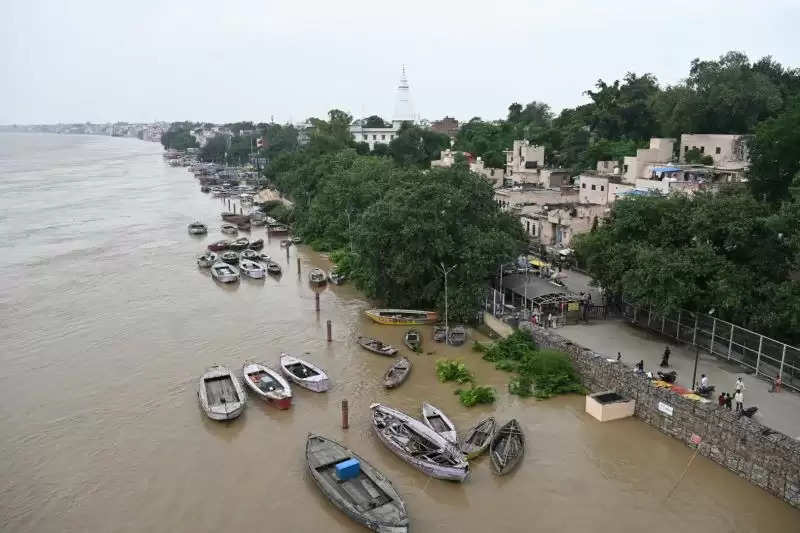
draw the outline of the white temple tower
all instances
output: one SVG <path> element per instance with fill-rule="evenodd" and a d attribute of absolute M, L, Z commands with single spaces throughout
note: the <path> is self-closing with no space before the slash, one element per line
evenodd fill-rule
<path fill-rule="evenodd" d="M 405 121 L 416 122 L 413 106 L 411 101 L 408 81 L 406 75 L 405 66 L 403 64 L 401 78 L 397 90 L 394 112 L 392 120 L 394 122 L 401 122 Z"/>

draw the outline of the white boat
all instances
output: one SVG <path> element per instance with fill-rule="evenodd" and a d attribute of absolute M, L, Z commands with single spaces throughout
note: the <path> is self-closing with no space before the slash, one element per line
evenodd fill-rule
<path fill-rule="evenodd" d="M 232 265 L 222 262 L 216 262 L 211 267 L 211 274 L 214 279 L 223 283 L 231 283 L 239 281 L 239 272 L 237 268 Z"/>
<path fill-rule="evenodd" d="M 329 272 L 328 278 L 333 284 L 338 285 L 342 284 L 345 280 L 345 276 L 337 271 L 339 270 L 334 269 Z"/>
<path fill-rule="evenodd" d="M 469 466 L 461 451 L 449 441 L 421 422 L 398 410 L 377 403 L 371 405 L 373 428 L 381 441 L 393 452 L 406 462 L 426 474 L 439 479 L 458 481 L 464 481 L 470 474 Z"/>
<path fill-rule="evenodd" d="M 327 279 L 327 275 L 322 269 L 318 268 L 313 268 L 309 274 L 309 280 L 312 284 L 319 285 L 326 283 Z"/>
<path fill-rule="evenodd" d="M 457 432 L 453 423 L 441 410 L 427 403 L 422 403 L 422 419 L 425 424 L 450 442 L 454 444 L 458 442 Z"/>
<path fill-rule="evenodd" d="M 273 260 L 271 260 L 271 256 L 262 253 L 261 255 L 260 253 L 257 260 L 265 263 L 269 263 Z"/>
<path fill-rule="evenodd" d="M 217 261 L 218 257 L 216 253 L 210 251 L 197 257 L 197 263 L 200 268 L 209 268 Z"/>
<path fill-rule="evenodd" d="M 208 230 L 206 225 L 200 222 L 196 221 L 188 224 L 188 230 L 189 234 L 206 234 Z"/>
<path fill-rule="evenodd" d="M 201 378 L 198 391 L 198 397 L 201 407 L 208 417 L 214 420 L 228 420 L 236 418 L 241 414 L 246 405 L 246 395 L 239 381 L 229 369 L 221 364 L 208 368 Z"/>
<path fill-rule="evenodd" d="M 283 374 L 291 381 L 302 387 L 315 392 L 324 392 L 328 390 L 330 386 L 329 378 L 323 370 L 313 364 L 285 353 L 282 353 L 280 360 L 280 367 Z"/>
<path fill-rule="evenodd" d="M 291 387 L 284 377 L 278 372 L 260 363 L 251 362 L 244 365 L 243 370 L 243 375 L 245 383 L 256 395 L 271 404 L 280 409 L 287 409 L 291 406 L 292 396 Z"/>
<path fill-rule="evenodd" d="M 234 224 L 229 223 L 225 223 L 220 226 L 220 230 L 222 233 L 229 234 L 237 234 L 238 230 L 238 227 Z"/>
<path fill-rule="evenodd" d="M 239 262 L 239 269 L 242 274 L 248 277 L 256 279 L 261 279 L 265 277 L 265 270 L 263 266 L 251 260 L 244 259 Z"/>

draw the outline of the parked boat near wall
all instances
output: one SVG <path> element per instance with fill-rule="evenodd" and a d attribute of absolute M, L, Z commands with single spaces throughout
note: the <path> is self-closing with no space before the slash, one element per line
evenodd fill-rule
<path fill-rule="evenodd" d="M 238 232 L 238 229 L 236 225 L 228 223 L 223 223 L 220 227 L 220 231 L 225 234 L 229 234 L 234 235 Z"/>
<path fill-rule="evenodd" d="M 232 241 L 226 240 L 221 240 L 210 244 L 207 247 L 208 250 L 215 251 L 223 251 L 227 249 L 230 245 Z"/>
<path fill-rule="evenodd" d="M 200 268 L 210 268 L 218 259 L 217 254 L 210 251 L 197 257 L 197 263 Z"/>
<path fill-rule="evenodd" d="M 220 259 L 224 262 L 230 265 L 237 265 L 239 261 L 239 254 L 233 251 L 226 251 L 221 254 Z"/>
<path fill-rule="evenodd" d="M 224 283 L 233 283 L 239 281 L 239 273 L 237 268 L 232 265 L 222 262 L 216 262 L 211 267 L 211 273 L 213 278 L 218 281 Z"/>
<path fill-rule="evenodd" d="M 239 269 L 242 274 L 250 278 L 257 279 L 264 279 L 266 271 L 263 266 L 251 260 L 244 259 L 239 261 Z"/>
<path fill-rule="evenodd" d="M 421 325 L 435 323 L 438 319 L 438 313 L 431 311 L 399 309 L 371 309 L 364 312 L 370 319 L 377 323 L 387 325 Z"/>

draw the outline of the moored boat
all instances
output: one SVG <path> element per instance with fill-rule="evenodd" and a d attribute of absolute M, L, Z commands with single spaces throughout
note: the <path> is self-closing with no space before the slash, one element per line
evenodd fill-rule
<path fill-rule="evenodd" d="M 357 339 L 357 343 L 367 350 L 380 355 L 388 356 L 392 356 L 396 354 L 398 350 L 392 346 L 385 344 L 377 339 L 360 336 Z"/>
<path fill-rule="evenodd" d="M 267 265 L 267 270 L 269 274 L 278 275 L 280 275 L 282 272 L 280 265 L 276 262 L 270 261 Z"/>
<path fill-rule="evenodd" d="M 327 279 L 326 273 L 322 270 L 318 268 L 315 268 L 310 271 L 309 276 L 309 281 L 313 284 L 318 285 L 326 283 Z"/>
<path fill-rule="evenodd" d="M 490 444 L 490 455 L 492 467 L 495 473 L 499 475 L 504 475 L 512 471 L 520 462 L 524 456 L 525 448 L 525 440 L 523 432 L 516 419 L 513 419 L 497 430 Z"/>
<path fill-rule="evenodd" d="M 200 268 L 209 268 L 217 261 L 218 257 L 216 253 L 210 251 L 197 257 L 197 263 Z"/>
<path fill-rule="evenodd" d="M 201 192 L 204 193 L 208 193 L 210 192 L 210 188 L 211 187 L 203 185 L 205 186 L 201 186 Z"/>
<path fill-rule="evenodd" d="M 237 268 L 224 262 L 216 262 L 211 267 L 211 273 L 213 278 L 218 281 L 224 283 L 231 283 L 239 281 L 239 273 Z"/>
<path fill-rule="evenodd" d="M 480 455 L 489 447 L 494 435 L 496 424 L 494 417 L 488 417 L 466 431 L 460 439 L 458 444 L 460 449 L 468 459 L 472 459 Z"/>
<path fill-rule="evenodd" d="M 229 369 L 221 365 L 208 368 L 201 378 L 198 393 L 198 397 L 201 407 L 208 417 L 214 420 L 228 420 L 236 418 L 242 413 L 246 404 L 246 395 L 239 381 Z"/>
<path fill-rule="evenodd" d="M 408 376 L 410 372 L 412 365 L 411 361 L 405 357 L 401 357 L 390 367 L 384 375 L 384 386 L 387 388 L 393 388 L 398 386 L 403 383 Z"/>
<path fill-rule="evenodd" d="M 298 236 L 294 236 L 290 238 L 290 241 L 294 244 L 299 244 L 302 242 L 302 238 Z"/>
<path fill-rule="evenodd" d="M 194 221 L 188 225 L 188 230 L 189 234 L 206 234 L 208 230 L 206 225 L 198 221 Z"/>
<path fill-rule="evenodd" d="M 456 444 L 458 439 L 455 427 L 452 421 L 439 409 L 434 406 L 427 403 L 422 403 L 422 419 L 425 424 L 450 442 Z"/>
<path fill-rule="evenodd" d="M 244 259 L 239 261 L 239 269 L 242 274 L 248 277 L 255 279 L 263 279 L 265 276 L 265 270 L 263 266 L 251 260 Z"/>
<path fill-rule="evenodd" d="M 469 465 L 458 448 L 423 423 L 398 410 L 378 403 L 371 405 L 373 427 L 379 439 L 393 452 L 406 462 L 426 474 L 439 479 L 459 481 L 464 481 L 469 475 Z"/>
<path fill-rule="evenodd" d="M 308 434 L 306 446 L 306 461 L 311 476 L 324 495 L 338 508 L 354 520 L 374 531 L 385 533 L 407 533 L 409 520 L 404 503 L 388 478 L 365 460 L 337 442 L 318 435 Z"/>
<path fill-rule="evenodd" d="M 262 254 L 258 254 L 258 256 L 257 260 L 265 263 L 269 263 L 271 262 L 271 258 L 269 255 L 261 253 Z"/>
<path fill-rule="evenodd" d="M 396 309 L 371 309 L 364 312 L 370 319 L 377 323 L 387 325 L 420 325 L 434 323 L 438 318 L 438 313 L 431 311 Z"/>
<path fill-rule="evenodd" d="M 237 225 L 238 230 L 243 231 L 247 231 L 248 233 L 251 229 L 251 225 L 249 221 L 250 220 L 246 221 L 240 222 Z"/>
<path fill-rule="evenodd" d="M 292 393 L 290 385 L 280 373 L 270 368 L 263 364 L 255 362 L 248 362 L 243 367 L 243 375 L 245 384 L 260 398 L 272 405 L 280 409 L 287 409 L 291 406 L 292 398 Z"/>
<path fill-rule="evenodd" d="M 220 231 L 225 234 L 235 234 L 239 231 L 236 225 L 229 223 L 223 223 L 220 227 Z"/>
<path fill-rule="evenodd" d="M 227 249 L 230 245 L 232 241 L 226 240 L 221 240 L 210 244 L 207 246 L 208 250 L 215 251 L 223 251 Z"/>
<path fill-rule="evenodd" d="M 336 285 L 340 285 L 345 281 L 346 277 L 345 275 L 340 273 L 337 269 L 334 269 L 329 272 L 328 277 L 331 282 Z"/>
<path fill-rule="evenodd" d="M 226 212 L 221 213 L 221 218 L 225 221 L 236 225 L 242 222 L 249 222 L 249 217 L 246 215 L 241 215 L 233 213 Z"/>
<path fill-rule="evenodd" d="M 259 239 L 252 241 L 248 244 L 248 248 L 252 250 L 259 250 L 263 249 L 264 245 L 264 243 L 263 239 Z"/>
<path fill-rule="evenodd" d="M 457 325 L 451 328 L 449 333 L 448 344 L 459 346 L 459 345 L 463 345 L 466 340 L 466 328 L 462 325 Z"/>
<path fill-rule="evenodd" d="M 250 241 L 246 238 L 242 237 L 230 242 L 228 247 L 232 250 L 239 251 L 243 250 L 248 247 Z"/>
<path fill-rule="evenodd" d="M 422 338 L 419 331 L 415 329 L 410 329 L 405 333 L 404 338 L 404 344 L 411 350 L 415 352 L 421 351 L 420 350 Z"/>
<path fill-rule="evenodd" d="M 267 227 L 267 231 L 271 234 L 284 234 L 288 233 L 288 229 L 285 225 L 277 224 L 269 224 Z"/>
<path fill-rule="evenodd" d="M 255 261 L 259 259 L 259 255 L 256 251 L 249 249 L 244 249 L 240 254 L 240 259 L 246 259 L 248 260 Z"/>
<path fill-rule="evenodd" d="M 283 352 L 280 358 L 280 365 L 282 373 L 291 381 L 302 387 L 315 392 L 324 392 L 328 390 L 330 386 L 330 381 L 327 375 L 323 370 L 309 362 L 292 356 Z"/>
<path fill-rule="evenodd" d="M 236 265 L 239 261 L 239 254 L 233 251 L 226 251 L 221 254 L 220 258 L 222 261 L 231 265 Z"/>
<path fill-rule="evenodd" d="M 447 329 L 444 325 L 438 324 L 434 326 L 433 338 L 435 342 L 444 342 L 447 337 Z"/>

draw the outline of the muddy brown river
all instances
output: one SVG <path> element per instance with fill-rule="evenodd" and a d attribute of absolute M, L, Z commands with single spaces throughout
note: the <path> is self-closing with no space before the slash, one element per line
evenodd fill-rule
<path fill-rule="evenodd" d="M 329 287 L 321 291 L 321 311 L 317 313 L 306 275 L 313 266 L 328 267 L 327 259 L 304 246 L 290 248 L 290 257 L 274 238 L 264 249 L 284 266 L 284 276 L 222 287 L 196 266 L 194 256 L 218 238 L 222 201 L 201 193 L 195 179 L 185 169 L 166 166 L 159 145 L 128 139 L 81 136 L 0 135 L 0 387 L 0 530 L 7 532 L 78 532 L 365 531 L 328 503 L 304 471 L 305 436 L 313 431 L 343 442 L 384 472 L 405 499 L 414 532 L 476 531 L 541 532 L 616 531 L 797 532 L 800 512 L 699 456 L 669 500 L 664 500 L 690 459 L 691 450 L 635 419 L 599 424 L 583 412 L 583 397 L 571 396 L 542 401 L 513 397 L 504 392 L 509 375 L 495 370 L 470 349 L 436 345 L 424 329 L 425 355 L 411 355 L 414 366 L 409 380 L 396 390 L 384 391 L 380 379 L 390 360 L 365 351 L 353 342 L 360 333 L 400 345 L 403 328 L 372 325 L 361 313 L 371 304 L 351 286 Z M 502 422 L 516 416 L 527 435 L 528 453 L 517 471 L 503 479 L 492 475 L 486 456 L 472 463 L 472 477 L 462 485 L 430 479 L 402 462 L 374 437 L 368 423 L 368 405 L 378 400 L 416 415 L 424 399 L 443 409 L 462 430 L 490 412 Z M 252 398 L 243 416 L 230 424 L 210 421 L 199 411 L 196 393 L 198 378 L 207 366 L 219 362 L 238 370 L 246 358 L 276 364 L 281 351 L 306 356 L 327 370 L 334 384 L 327 394 L 315 394 L 296 387 L 293 408 L 281 412 Z M 496 386 L 499 400 L 490 407 L 463 408 L 454 394 L 455 385 L 437 383 L 434 368 L 436 358 L 463 358 L 481 383 Z M 189 237 L 185 226 L 196 218 L 210 225 L 208 237 Z M 340 400 L 350 401 L 350 430 L 340 429 Z M 325 340 L 325 320 L 333 320 L 333 343 Z M 267 237 L 262 230 L 253 230 L 251 238 Z M 301 259 L 302 276 L 296 274 L 296 257 Z"/>

